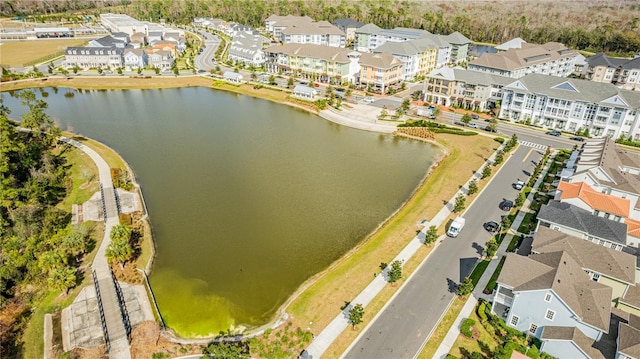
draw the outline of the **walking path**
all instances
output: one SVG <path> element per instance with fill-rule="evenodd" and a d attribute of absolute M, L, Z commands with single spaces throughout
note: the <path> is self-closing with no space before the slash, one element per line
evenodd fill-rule
<path fill-rule="evenodd" d="M 468 317 L 475 307 L 479 299 L 490 299 L 483 292 L 491 277 L 495 271 L 499 263 L 502 256 L 506 255 L 508 246 L 514 234 L 508 233 L 501 243 L 496 254 L 484 272 L 482 276 L 457 317 L 433 357 L 444 359 L 450 351 L 454 344 L 459 334 L 459 329 L 463 320 Z M 546 175 L 555 156 L 554 152 L 550 157 L 535 183 L 522 208 L 528 208 L 530 204 L 534 200 L 534 196 Z M 526 214 L 525 210 L 520 210 L 517 215 L 508 232 L 516 232 L 523 220 Z"/>
<path fill-rule="evenodd" d="M 94 282 L 97 282 L 97 290 L 99 295 L 104 321 L 106 325 L 105 332 L 105 341 L 111 358 L 126 359 L 130 358 L 130 353 L 128 337 L 123 320 L 123 313 L 126 314 L 126 310 L 118 297 L 115 280 L 112 276 L 110 268 L 106 258 L 106 250 L 110 243 L 110 233 L 112 228 L 120 223 L 114 188 L 111 176 L 110 167 L 97 152 L 77 141 L 61 136 L 61 141 L 71 144 L 84 152 L 94 161 L 98 169 L 103 202 L 103 207 L 105 222 L 104 236 L 92 265 L 94 276 Z"/>
<path fill-rule="evenodd" d="M 336 316 L 332 322 L 318 335 L 317 335 L 309 346 L 301 356 L 301 358 L 309 359 L 313 358 L 315 359 L 320 358 L 327 349 L 344 330 L 350 325 L 349 318 L 349 311 L 354 304 L 350 304 Z M 466 194 L 469 182 L 475 179 L 481 179 L 481 172 L 475 172 L 462 187 L 436 215 L 432 220 L 427 223 L 424 227 L 392 261 L 398 260 L 403 263 L 409 260 L 420 247 L 424 245 L 424 241 L 428 228 L 432 225 L 439 227 L 449 216 L 452 212 L 456 197 L 460 193 Z M 376 276 L 370 284 L 359 294 L 350 302 L 360 304 L 365 308 L 385 286 L 387 282 L 388 268 L 383 271 L 381 275 Z M 434 253 L 441 242 L 440 237 L 436 242 L 434 247 L 431 253 Z M 486 162 L 488 164 L 492 163 L 495 156 L 495 152 Z M 496 177 L 494 175 L 490 180 Z"/>

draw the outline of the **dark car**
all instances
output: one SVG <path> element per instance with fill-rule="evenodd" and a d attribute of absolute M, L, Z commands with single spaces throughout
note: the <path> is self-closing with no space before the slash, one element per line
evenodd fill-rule
<path fill-rule="evenodd" d="M 471 117 L 473 120 L 478 120 L 479 118 L 480 117 L 476 114 L 472 114 Z"/>
<path fill-rule="evenodd" d="M 466 124 L 462 122 L 458 121 L 455 121 L 454 124 L 457 125 L 462 126 L 466 126 Z"/>
<path fill-rule="evenodd" d="M 490 232 L 496 232 L 499 228 L 500 227 L 499 223 L 498 223 L 494 221 L 491 221 L 486 223 L 485 222 L 484 227 L 485 229 Z"/>
<path fill-rule="evenodd" d="M 483 129 L 486 131 L 491 132 L 497 132 L 497 130 L 496 129 L 491 127 L 492 126 L 487 126 Z"/>
<path fill-rule="evenodd" d="M 573 140 L 578 141 L 580 142 L 583 142 L 584 140 L 584 138 L 580 136 L 574 136 L 569 139 Z"/>
<path fill-rule="evenodd" d="M 546 132 L 546 134 L 558 137 L 559 136 L 561 135 L 561 132 L 556 130 L 554 130 Z"/>
<path fill-rule="evenodd" d="M 499 204 L 499 208 L 505 211 L 509 211 L 512 209 L 513 205 L 513 201 L 509 200 L 504 200 Z"/>

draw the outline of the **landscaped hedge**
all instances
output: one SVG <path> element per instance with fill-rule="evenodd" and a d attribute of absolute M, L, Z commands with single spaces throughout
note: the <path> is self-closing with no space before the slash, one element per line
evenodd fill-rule
<path fill-rule="evenodd" d="M 466 317 L 461 324 L 460 331 L 463 335 L 469 338 L 473 337 L 472 330 L 471 330 L 475 322 L 473 319 L 467 318 Z"/>
<path fill-rule="evenodd" d="M 444 128 L 444 129 L 439 128 L 432 131 L 435 133 L 445 133 L 458 135 L 465 136 L 470 136 L 477 135 L 477 133 L 476 132 L 455 130 L 457 129 Z"/>

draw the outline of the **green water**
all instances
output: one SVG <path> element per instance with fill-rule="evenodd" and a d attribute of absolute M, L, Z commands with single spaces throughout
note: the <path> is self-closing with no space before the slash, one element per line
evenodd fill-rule
<path fill-rule="evenodd" d="M 200 88 L 127 91 L 83 91 L 46 89 L 51 114 L 63 128 L 97 139 L 117 150 L 133 168 L 142 187 L 150 216 L 158 251 L 150 278 L 162 314 L 167 325 L 183 336 L 199 336 L 215 334 L 233 327 L 256 327 L 268 322 L 284 302 L 306 279 L 322 270 L 358 243 L 405 201 L 418 184 L 432 162 L 437 150 L 425 143 L 347 128 L 326 121 L 314 115 L 262 100 Z M 24 111 L 17 100 L 5 93 L 2 97 L 16 118 Z"/>

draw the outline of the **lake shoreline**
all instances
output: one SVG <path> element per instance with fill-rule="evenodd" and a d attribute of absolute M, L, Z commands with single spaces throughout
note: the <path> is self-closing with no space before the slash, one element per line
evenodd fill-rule
<path fill-rule="evenodd" d="M 189 87 L 204 87 L 256 97 L 291 106 L 315 114 L 319 114 L 313 103 L 303 103 L 288 101 L 288 95 L 282 91 L 276 91 L 281 96 L 272 96 L 275 91 L 267 89 L 252 89 L 250 85 L 239 86 L 230 84 L 216 84 L 217 80 L 195 76 L 189 79 L 183 78 L 164 78 L 166 86 L 158 87 L 132 86 L 133 83 L 141 84 L 138 79 L 132 79 L 121 86 L 105 86 L 109 83 L 123 78 L 73 78 L 69 80 L 57 77 L 55 81 L 38 79 L 23 81 L 9 88 L 3 83 L 2 92 L 36 87 L 62 87 L 78 89 L 115 90 L 172 88 Z M 431 143 L 439 148 L 438 153 L 418 184 L 400 206 L 383 221 L 379 223 L 374 230 L 359 241 L 357 245 L 328 266 L 325 270 L 315 274 L 300 285 L 278 309 L 270 320 L 265 324 L 247 331 L 243 336 L 253 336 L 260 335 L 265 329 L 276 327 L 286 319 L 286 311 L 288 306 L 308 288 L 338 265 L 351 256 L 380 231 L 393 222 L 400 219 L 397 215 L 415 196 L 423 187 L 427 179 L 447 157 L 447 149 L 435 141 L 413 138 L 419 140 Z M 174 342 L 186 343 L 207 342 L 214 337 L 202 337 L 182 338 L 170 329 L 170 336 Z M 345 123 L 340 123 L 344 126 L 376 132 L 382 132 L 350 125 Z M 148 273 L 153 261 L 154 253 L 152 253 L 146 266 Z M 131 174 L 135 182 L 135 174 L 129 165 L 124 162 Z M 151 247 L 155 248 L 155 241 L 151 235 Z M 115 150 L 109 148 L 113 153 L 122 158 Z M 142 198 L 142 191 L 137 185 L 140 197 Z M 332 121 L 322 115 L 325 120 Z M 383 131 L 387 133 L 391 131 Z"/>

